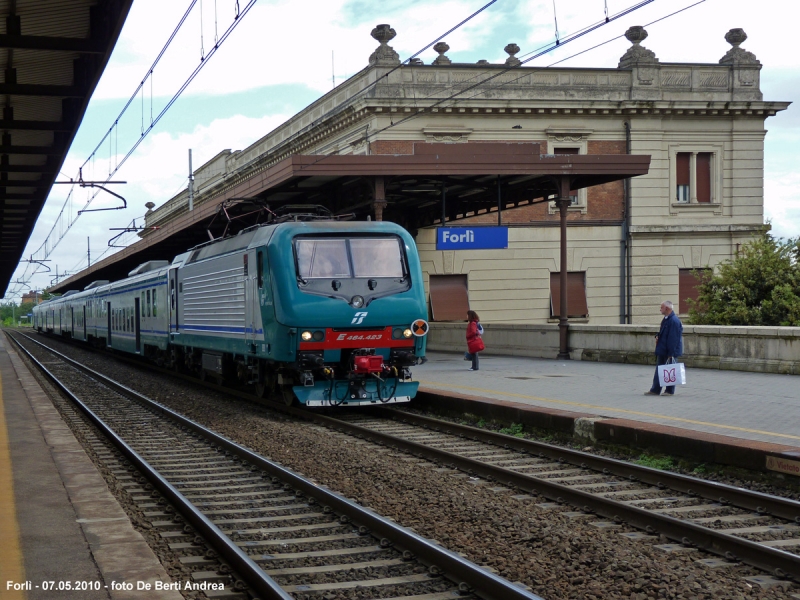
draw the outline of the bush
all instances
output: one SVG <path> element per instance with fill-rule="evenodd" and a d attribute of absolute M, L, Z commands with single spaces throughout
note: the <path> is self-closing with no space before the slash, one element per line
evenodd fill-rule
<path fill-rule="evenodd" d="M 800 238 L 785 240 L 766 235 L 745 245 L 740 251 L 737 257 L 720 265 L 715 274 L 710 271 L 700 275 L 699 295 L 696 301 L 690 300 L 690 324 L 774 326 L 800 326 Z"/>

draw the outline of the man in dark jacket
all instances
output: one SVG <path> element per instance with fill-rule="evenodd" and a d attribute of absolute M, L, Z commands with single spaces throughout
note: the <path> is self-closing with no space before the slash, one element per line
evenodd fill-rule
<path fill-rule="evenodd" d="M 673 305 L 671 301 L 665 301 L 661 304 L 660 311 L 664 317 L 661 323 L 659 334 L 655 337 L 657 341 L 655 351 L 657 359 L 657 365 L 663 365 L 672 359 L 682 355 L 682 324 L 673 311 Z M 661 395 L 661 390 L 657 367 L 651 389 L 644 395 Z M 665 387 L 664 395 L 673 395 L 675 391 L 675 385 Z"/>

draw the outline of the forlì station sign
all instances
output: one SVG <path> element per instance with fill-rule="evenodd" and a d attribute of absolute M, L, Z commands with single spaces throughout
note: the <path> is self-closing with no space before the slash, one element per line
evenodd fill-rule
<path fill-rule="evenodd" d="M 436 250 L 501 249 L 508 249 L 508 227 L 472 227 L 468 228 L 446 227 L 439 227 L 437 233 Z"/>

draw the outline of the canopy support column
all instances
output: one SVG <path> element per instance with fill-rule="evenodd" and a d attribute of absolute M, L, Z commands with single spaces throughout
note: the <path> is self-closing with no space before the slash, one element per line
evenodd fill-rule
<path fill-rule="evenodd" d="M 570 360 L 569 345 L 568 298 L 568 289 L 567 240 L 567 216 L 570 203 L 570 176 L 561 176 L 558 180 L 559 193 L 556 202 L 560 215 L 560 294 L 559 327 L 560 348 L 556 359 L 565 360 Z"/>
<path fill-rule="evenodd" d="M 383 176 L 376 176 L 374 179 L 374 195 L 373 204 L 375 221 L 383 221 L 383 211 L 387 204 L 385 194 L 385 182 Z"/>

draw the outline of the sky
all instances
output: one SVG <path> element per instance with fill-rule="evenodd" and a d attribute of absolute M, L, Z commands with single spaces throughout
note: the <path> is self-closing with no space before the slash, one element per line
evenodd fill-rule
<path fill-rule="evenodd" d="M 86 203 L 94 191 L 76 187 L 66 203 L 71 186 L 54 186 L 27 245 L 25 257 L 39 251 L 47 238 L 60 240 L 48 258 L 51 271 L 34 274 L 30 264 L 21 264 L 12 280 L 30 280 L 27 286 L 11 284 L 5 298 L 15 300 L 30 287 L 41 290 L 54 282 L 55 273 L 74 273 L 87 267 L 87 246 L 93 262 L 118 250 L 108 245 L 120 228 L 143 224 L 147 201 L 159 206 L 188 185 L 188 149 L 192 149 L 194 170 L 224 149 L 244 149 L 365 66 L 377 43 L 369 33 L 378 23 L 390 23 L 398 35 L 390 44 L 405 60 L 485 5 L 490 0 L 317 0 L 309 3 L 289 0 L 258 0 L 247 13 L 235 20 L 235 6 L 245 9 L 249 0 L 208 0 L 197 2 L 149 78 L 149 69 L 189 6 L 191 1 L 135 0 L 120 37 L 67 156 L 58 180 L 77 179 L 80 167 L 85 180 L 104 180 L 118 167 L 112 179 L 128 183 L 109 187 L 126 198 L 128 209 L 83 213 L 68 231 L 65 226 Z M 716 63 L 730 47 L 723 37 L 730 28 L 743 27 L 749 38 L 741 45 L 762 61 L 761 88 L 765 101 L 795 101 L 800 87 L 800 56 L 787 41 L 797 34 L 792 17 L 797 0 L 763 0 L 756 5 L 748 0 L 705 0 L 693 6 L 698 0 L 655 0 L 649 4 L 527 64 L 542 67 L 564 60 L 557 66 L 614 68 L 630 44 L 622 35 L 631 25 L 644 25 L 650 35 L 642 44 L 664 62 Z M 512 42 L 521 46 L 518 58 L 554 42 L 557 28 L 560 39 L 605 19 L 638 4 L 639 0 L 498 0 L 445 38 L 452 62 L 505 61 L 504 47 Z M 765 215 L 775 236 L 800 237 L 800 108 L 795 105 L 766 121 L 764 177 Z M 202 61 L 203 67 L 146 137 L 140 137 Z M 99 193 L 90 208 L 110 208 L 121 204 L 115 197 Z M 114 244 L 128 245 L 139 239 L 132 233 L 124 233 Z M 427 65 L 438 55 L 430 48 L 419 55 Z M 234 22 L 236 26 L 213 53 L 214 44 Z M 573 57 L 568 57 L 610 40 L 607 44 Z M 123 163 L 123 158 L 140 139 L 140 144 Z M 133 96 L 133 101 L 117 122 L 118 115 Z M 687 10 L 655 22 L 688 6 Z"/>

